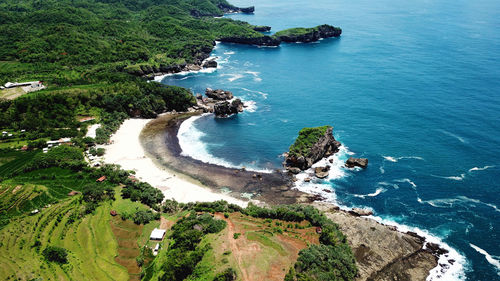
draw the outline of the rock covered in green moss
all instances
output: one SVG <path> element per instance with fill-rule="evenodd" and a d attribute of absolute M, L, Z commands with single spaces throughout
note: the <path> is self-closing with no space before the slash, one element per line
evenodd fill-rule
<path fill-rule="evenodd" d="M 308 128 L 303 128 L 299 133 L 299 135 L 295 141 L 290 147 L 284 163 L 287 169 L 299 168 L 299 169 L 304 170 L 310 168 L 315 163 L 321 159 L 336 153 L 341 145 L 333 136 L 333 129 L 331 126 L 320 126 L 322 127 Z"/>

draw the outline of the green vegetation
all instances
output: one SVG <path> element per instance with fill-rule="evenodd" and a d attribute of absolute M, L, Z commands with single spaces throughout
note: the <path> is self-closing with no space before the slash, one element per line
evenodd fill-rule
<path fill-rule="evenodd" d="M 320 126 L 322 127 L 308 128 L 304 128 L 300 130 L 299 135 L 295 141 L 290 147 L 289 152 L 291 155 L 300 156 L 300 155 L 305 156 L 309 154 L 311 148 L 319 139 L 319 138 L 325 134 L 328 128 L 331 128 L 331 126 Z"/>
<path fill-rule="evenodd" d="M 173 280 L 183 280 L 193 273 L 196 266 L 201 260 L 206 252 L 210 249 L 209 245 L 199 245 L 204 236 L 211 233 L 217 233 L 226 227 L 226 222 L 222 220 L 216 220 L 211 215 L 206 213 L 199 215 L 192 211 L 189 216 L 181 218 L 172 228 L 172 233 L 170 236 L 171 242 L 161 264 L 154 263 L 147 269 L 143 280 Z"/>
<path fill-rule="evenodd" d="M 315 31 L 317 31 L 317 28 L 305 28 L 299 27 L 297 28 L 292 28 L 283 30 L 275 33 L 274 36 L 278 37 L 283 36 L 298 36 L 314 32 Z"/>
<path fill-rule="evenodd" d="M 286 37 L 296 38 L 302 36 L 307 35 L 320 39 L 316 36 L 322 36 L 327 35 L 332 36 L 336 36 L 340 35 L 342 31 L 341 28 L 329 25 L 323 24 L 325 25 L 320 25 L 315 27 L 309 28 L 305 28 L 301 27 L 288 29 L 277 32 L 272 36 L 282 39 L 284 41 L 291 42 Z"/>

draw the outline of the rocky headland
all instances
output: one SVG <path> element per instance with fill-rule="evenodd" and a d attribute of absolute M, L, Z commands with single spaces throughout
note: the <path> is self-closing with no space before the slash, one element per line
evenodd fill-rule
<path fill-rule="evenodd" d="M 289 174 L 277 171 L 270 173 L 263 173 L 248 171 L 244 169 L 234 169 L 205 163 L 182 155 L 177 134 L 179 127 L 185 119 L 200 113 L 190 113 L 188 114 L 170 114 L 164 115 L 150 122 L 142 131 L 140 139 L 147 155 L 159 165 L 192 178 L 217 191 L 229 188 L 230 195 L 236 198 L 243 198 L 244 194 L 253 194 L 251 199 L 257 199 L 262 204 L 291 204 L 296 203 L 311 204 L 323 211 L 331 219 L 338 224 L 340 228 L 346 236 L 355 256 L 359 272 L 356 280 L 426 280 L 430 270 L 436 267 L 439 255 L 446 254 L 445 250 L 434 244 L 428 243 L 425 238 L 413 233 L 398 232 L 396 227 L 384 225 L 366 217 L 373 213 L 362 209 L 353 209 L 349 211 L 344 211 L 331 204 L 318 201 L 322 199 L 293 188 L 293 183 Z M 304 159 L 312 159 L 332 153 L 341 145 L 331 136 L 332 128 L 326 125 L 316 142 L 316 152 L 304 155 Z M 300 167 L 306 167 L 313 160 L 305 160 Z"/>

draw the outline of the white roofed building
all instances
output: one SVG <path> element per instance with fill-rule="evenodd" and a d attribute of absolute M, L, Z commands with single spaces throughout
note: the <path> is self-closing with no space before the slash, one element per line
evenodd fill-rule
<path fill-rule="evenodd" d="M 151 233 L 150 238 L 152 240 L 162 240 L 165 234 L 166 230 L 162 229 L 155 228 Z"/>

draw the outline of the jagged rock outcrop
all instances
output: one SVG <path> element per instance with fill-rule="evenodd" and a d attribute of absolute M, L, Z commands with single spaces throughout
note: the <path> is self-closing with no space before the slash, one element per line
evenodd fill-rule
<path fill-rule="evenodd" d="M 240 99 L 236 99 L 231 102 L 225 101 L 219 102 L 214 105 L 214 112 L 216 116 L 222 117 L 226 117 L 233 114 L 236 114 L 243 111 L 243 104 Z"/>
<path fill-rule="evenodd" d="M 210 88 L 206 88 L 205 93 L 206 96 L 215 100 L 228 100 L 233 99 L 233 95 L 232 92 L 228 91 L 225 91 L 221 89 L 216 89 L 214 90 Z"/>
<path fill-rule="evenodd" d="M 290 167 L 296 167 L 302 170 L 305 170 L 309 168 L 315 163 L 321 159 L 329 156 L 337 152 L 341 146 L 340 142 L 336 141 L 332 134 L 333 128 L 329 126 L 325 127 L 307 128 L 302 129 L 295 143 L 290 147 L 291 151 L 285 155 L 285 161 L 284 163 L 287 169 Z M 301 151 L 292 151 L 292 147 L 299 146 L 304 146 Z M 324 133 L 318 137 L 312 136 L 312 134 L 318 134 L 319 130 L 324 131 Z M 315 141 L 310 139 L 315 138 Z"/>
<path fill-rule="evenodd" d="M 261 32 L 269 32 L 271 30 L 271 26 L 255 26 L 252 28 L 256 31 Z"/>
<path fill-rule="evenodd" d="M 326 167 L 316 167 L 315 170 L 315 176 L 318 178 L 322 179 L 328 177 L 330 168 L 329 166 L 324 166 Z"/>
<path fill-rule="evenodd" d="M 322 38 L 337 37 L 341 35 L 342 31 L 340 28 L 324 24 L 326 25 L 321 25 L 310 29 L 310 31 L 304 32 L 300 29 L 292 29 L 283 31 L 277 33 L 275 37 L 279 38 L 281 41 L 290 43 L 295 42 L 303 42 L 305 43 L 317 41 Z M 298 31 L 300 32 L 286 32 L 292 30 Z"/>
<path fill-rule="evenodd" d="M 215 61 L 215 57 L 214 59 L 209 59 L 204 61 L 202 65 L 203 68 L 216 68 L 218 64 L 216 60 Z"/>
<path fill-rule="evenodd" d="M 278 46 L 281 44 L 281 40 L 277 38 L 269 36 L 263 36 L 259 37 L 224 37 L 217 39 L 222 42 L 234 43 L 251 45 L 266 46 Z"/>
<path fill-rule="evenodd" d="M 345 166 L 349 168 L 359 167 L 363 168 L 363 169 L 367 167 L 368 163 L 368 159 L 364 158 L 355 158 L 351 157 L 345 162 Z"/>

